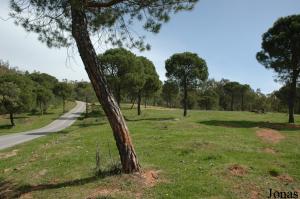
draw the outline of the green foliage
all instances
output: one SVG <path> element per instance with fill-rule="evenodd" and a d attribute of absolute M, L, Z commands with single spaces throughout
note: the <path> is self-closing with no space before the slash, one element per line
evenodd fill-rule
<path fill-rule="evenodd" d="M 7 113 L 16 113 L 24 111 L 27 111 L 31 109 L 34 100 L 33 89 L 33 82 L 29 79 L 27 79 L 24 75 L 18 74 L 8 74 L 6 75 L 1 75 L 0 78 L 0 87 L 1 103 Z"/>
<path fill-rule="evenodd" d="M 206 80 L 208 77 L 208 69 L 205 61 L 196 54 L 190 52 L 186 52 L 184 53 L 180 53 L 172 55 L 166 62 L 165 66 L 167 71 L 166 76 L 170 79 L 177 81 L 182 88 L 185 84 L 190 87 L 194 87 L 199 86 L 201 82 Z"/>
<path fill-rule="evenodd" d="M 128 31 L 132 29 L 135 21 L 142 23 L 145 30 L 155 33 L 159 32 L 161 25 L 169 20 L 171 14 L 186 10 L 191 10 L 194 6 L 197 0 L 154 0 L 142 1 L 138 0 L 130 1 L 113 1 L 109 3 L 105 3 L 98 1 L 90 1 L 62 0 L 58 1 L 48 0 L 25 0 L 21 1 L 17 0 L 10 0 L 11 10 L 10 16 L 15 19 L 15 23 L 22 26 L 27 31 L 36 32 L 39 36 L 39 40 L 45 43 L 50 47 L 60 47 L 69 46 L 72 42 L 71 32 L 72 28 L 71 11 L 71 6 L 84 11 L 88 25 L 87 29 L 92 33 L 107 33 L 102 37 L 105 42 L 120 47 L 125 46 L 130 48 L 135 47 L 141 50 L 150 49 L 150 45 L 144 43 L 144 37 Z"/>
<path fill-rule="evenodd" d="M 0 85 L 1 105 L 3 106 L 7 113 L 16 113 L 23 105 L 20 99 L 21 90 L 20 89 L 15 83 L 11 82 L 2 82 Z"/>
<path fill-rule="evenodd" d="M 161 87 L 161 83 L 160 81 L 154 65 L 151 61 L 144 57 L 138 57 L 131 52 L 122 48 L 118 48 L 114 49 L 111 49 L 100 55 L 98 55 L 98 59 L 100 64 L 101 69 L 104 73 L 108 82 L 109 86 L 113 92 L 118 103 L 120 103 L 122 98 L 128 97 L 134 99 L 139 95 L 144 97 L 145 99 L 150 98 L 154 98 Z"/>
<path fill-rule="evenodd" d="M 81 101 L 87 101 L 89 103 L 93 103 L 97 101 L 97 98 L 91 84 L 88 82 L 80 81 L 82 82 L 77 82 L 76 81 L 74 90 L 75 94 L 75 99 Z"/>
<path fill-rule="evenodd" d="M 67 100 L 72 94 L 72 88 L 71 84 L 67 83 L 69 82 L 63 81 L 65 82 L 59 82 L 54 88 L 54 94 L 59 97 L 60 97 L 64 100 Z"/>
<path fill-rule="evenodd" d="M 159 77 L 156 71 L 154 64 L 149 60 L 145 57 L 138 57 L 138 60 L 143 68 L 143 70 L 145 82 L 141 91 L 145 98 L 148 98 L 154 95 L 161 87 L 161 83 L 159 79 Z"/>
<path fill-rule="evenodd" d="M 257 55 L 257 60 L 262 64 L 268 69 L 274 69 L 278 76 L 278 80 L 279 80 L 289 85 L 289 123 L 294 123 L 294 111 L 295 103 L 297 92 L 296 85 L 299 78 L 300 70 L 300 15 L 293 15 L 278 19 L 274 24 L 263 36 L 262 46 L 262 50 Z"/>
<path fill-rule="evenodd" d="M 113 92 L 119 105 L 120 103 L 122 94 L 124 94 L 124 91 L 129 90 L 131 85 L 136 85 L 139 87 L 140 82 L 136 81 L 135 74 L 139 74 L 137 59 L 135 55 L 131 52 L 122 48 L 113 49 L 107 50 L 104 54 L 98 55 L 98 59 L 100 64 L 100 66 L 105 75 L 108 82 L 109 86 Z M 135 84 L 132 83 L 135 82 Z"/>
<path fill-rule="evenodd" d="M 298 77 L 300 70 L 300 15 L 293 15 L 278 19 L 270 29 L 263 35 L 262 42 L 262 50 L 257 55 L 257 60 L 267 68 L 270 69 L 274 69 L 275 72 L 277 72 L 279 80 L 284 82 L 291 81 L 291 75 L 296 72 Z"/>
<path fill-rule="evenodd" d="M 163 99 L 165 100 L 167 107 L 174 107 L 176 102 L 176 100 L 179 94 L 179 88 L 176 82 L 171 80 L 166 80 L 168 81 L 165 81 L 162 87 L 162 92 L 161 94 Z"/>
<path fill-rule="evenodd" d="M 195 107 L 197 106 L 197 100 L 199 97 L 199 95 L 196 89 L 188 89 L 188 96 L 186 100 L 187 108 L 187 109 L 191 110 L 196 108 Z M 181 97 L 179 98 L 181 98 L 180 103 L 183 108 L 184 106 L 184 93 L 181 93 Z"/>
<path fill-rule="evenodd" d="M 55 77 L 45 73 L 36 72 L 32 72 L 34 73 L 29 74 L 30 79 L 32 80 L 41 86 L 52 91 L 53 90 L 55 86 L 58 82 L 57 78 L 55 78 Z"/>
<path fill-rule="evenodd" d="M 216 91 L 215 91 L 211 89 L 207 89 L 200 93 L 199 97 L 198 98 L 198 104 L 201 109 L 210 110 L 216 109 L 218 107 L 219 97 Z"/>
<path fill-rule="evenodd" d="M 187 108 L 192 108 L 195 103 L 194 99 L 188 97 L 188 90 L 192 90 L 196 88 L 208 78 L 208 69 L 205 61 L 196 54 L 189 52 L 183 52 L 185 53 L 180 53 L 172 55 L 168 60 L 166 60 L 165 66 L 167 71 L 166 76 L 171 80 L 176 81 L 182 90 L 183 94 L 182 102 L 184 110 L 184 116 L 186 116 L 186 112 Z"/>
<path fill-rule="evenodd" d="M 47 111 L 48 108 L 54 96 L 51 90 L 41 86 L 36 86 L 38 87 L 34 90 L 36 97 L 36 102 L 40 109 L 40 111 L 42 114 Z"/>
<path fill-rule="evenodd" d="M 66 81 L 62 81 L 64 82 L 59 82 L 54 88 L 54 94 L 62 99 L 63 105 L 63 112 L 66 112 L 65 108 L 65 104 L 66 100 L 70 99 L 71 95 L 72 97 L 73 91 L 73 85 L 72 85 Z"/>

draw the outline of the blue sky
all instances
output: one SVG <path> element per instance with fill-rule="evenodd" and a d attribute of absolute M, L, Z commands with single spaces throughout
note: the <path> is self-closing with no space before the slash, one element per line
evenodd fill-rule
<path fill-rule="evenodd" d="M 279 84 L 274 82 L 275 74 L 271 71 L 266 69 L 256 61 L 255 54 L 260 50 L 262 34 L 280 17 L 300 13 L 300 0 L 200 0 L 195 9 L 191 12 L 181 12 L 170 19 L 172 20 L 163 26 L 160 33 L 156 35 L 147 34 L 147 40 L 152 46 L 151 51 L 142 53 L 135 51 L 135 53 L 145 56 L 153 61 L 160 76 L 160 80 L 165 80 L 165 76 L 164 61 L 174 53 L 188 51 L 194 52 L 207 61 L 210 77 L 219 80 L 223 78 L 248 84 L 255 89 L 259 88 L 265 93 L 269 93 L 279 88 Z M 5 21 L 0 20 L 0 59 L 8 60 L 12 66 L 17 66 L 23 70 L 46 72 L 55 76 L 60 79 L 66 78 L 73 80 L 88 80 L 82 63 L 76 51 L 70 60 L 66 49 L 49 49 L 43 44 L 37 41 L 37 36 L 33 33 L 27 33 L 20 27 L 15 26 L 11 20 Z M 0 16 L 6 19 L 8 8 L 8 0 L 1 0 L 0 5 Z M 103 51 L 105 48 L 100 48 L 99 52 Z"/>

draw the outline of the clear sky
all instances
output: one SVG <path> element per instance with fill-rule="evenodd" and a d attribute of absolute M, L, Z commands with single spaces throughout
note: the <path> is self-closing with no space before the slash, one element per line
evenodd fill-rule
<path fill-rule="evenodd" d="M 255 89 L 259 88 L 265 93 L 269 93 L 281 86 L 273 81 L 275 74 L 271 71 L 266 69 L 256 61 L 255 54 L 260 50 L 262 34 L 268 30 L 279 17 L 295 14 L 300 14 L 300 0 L 200 0 L 195 9 L 191 12 L 183 12 L 174 16 L 171 21 L 163 26 L 160 33 L 156 35 L 147 34 L 147 40 L 152 46 L 151 51 L 142 53 L 135 51 L 136 54 L 142 55 L 147 57 L 153 61 L 160 76 L 160 80 L 166 80 L 165 76 L 164 61 L 174 53 L 188 51 L 194 52 L 207 61 L 209 72 L 209 78 L 214 78 L 217 80 L 224 78 L 249 84 Z M 37 36 L 33 33 L 27 33 L 20 27 L 15 26 L 12 20 L 4 21 L 0 20 L 0 59 L 9 61 L 12 66 L 17 66 L 21 69 L 31 71 L 35 70 L 48 73 L 55 76 L 59 79 L 66 78 L 72 80 L 88 80 L 82 63 L 77 53 L 73 53 L 73 58 L 68 58 L 68 53 L 66 49 L 49 49 L 37 40 Z M 0 17 L 7 18 L 8 8 L 8 0 L 0 0 Z M 98 49 L 99 53 L 106 47 Z"/>

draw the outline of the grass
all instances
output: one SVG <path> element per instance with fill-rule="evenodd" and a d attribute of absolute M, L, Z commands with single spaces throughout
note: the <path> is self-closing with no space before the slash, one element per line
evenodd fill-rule
<path fill-rule="evenodd" d="M 47 112 L 43 115 L 38 114 L 34 115 L 29 113 L 17 114 L 15 116 L 15 120 L 16 126 L 12 127 L 10 123 L 9 115 L 0 115 L 0 135 L 16 133 L 30 130 L 40 128 L 50 123 L 61 115 L 63 114 L 62 111 L 62 105 L 58 105 L 60 106 L 51 106 Z M 66 104 L 66 112 L 74 107 L 76 103 L 69 100 Z"/>
<path fill-rule="evenodd" d="M 290 126 L 285 123 L 288 115 L 275 113 L 260 114 L 245 112 L 190 111 L 187 118 L 182 117 L 182 110 L 155 109 L 155 108 L 144 110 L 141 116 L 136 116 L 136 111 L 125 107 L 123 111 L 126 117 L 140 162 L 144 170 L 152 170 L 159 171 L 158 185 L 152 186 L 146 186 L 133 175 L 121 175 L 114 171 L 118 156 L 111 130 L 102 112 L 91 114 L 89 118 L 79 120 L 71 127 L 59 133 L 53 134 L 1 151 L 0 158 L 0 197 L 49 198 L 172 198 L 220 198 L 267 198 L 270 189 L 282 191 L 300 191 L 300 129 L 296 126 Z M 256 136 L 257 128 L 275 128 L 286 138 L 280 142 L 275 144 L 264 141 Z M 100 152 L 100 163 L 103 173 L 99 176 L 95 175 L 95 156 L 98 144 Z M 240 168 L 245 169 L 243 175 L 235 175 L 231 172 L 230 168 Z M 264 148 L 272 148 L 276 153 L 265 153 Z M 16 153 L 6 158 L 5 154 Z M 287 180 L 278 176 L 289 176 Z M 300 117 L 296 115 L 296 121 L 300 121 Z"/>

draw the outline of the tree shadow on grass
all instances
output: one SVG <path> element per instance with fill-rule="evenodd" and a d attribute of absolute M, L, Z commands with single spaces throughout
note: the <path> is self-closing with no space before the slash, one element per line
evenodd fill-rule
<path fill-rule="evenodd" d="M 76 179 L 68 181 L 55 183 L 42 184 L 34 185 L 26 184 L 28 185 L 18 185 L 18 184 L 8 180 L 2 179 L 0 177 L 0 198 L 6 199 L 17 198 L 18 198 L 24 194 L 36 191 L 40 191 L 53 189 L 57 189 L 65 187 L 70 187 L 83 185 L 94 182 L 98 180 L 103 179 L 110 176 L 115 176 L 120 175 L 120 171 L 115 169 L 116 168 L 111 168 L 111 169 L 104 171 L 103 170 L 100 174 L 96 174 L 92 176 L 84 178 Z"/>
<path fill-rule="evenodd" d="M 293 131 L 300 130 L 300 125 L 291 124 L 287 123 L 282 123 L 262 122 L 256 121 L 236 120 L 224 121 L 222 120 L 210 120 L 206 121 L 202 121 L 198 123 L 212 126 L 217 126 L 233 128 L 252 128 L 256 127 L 263 128 L 267 128 L 277 130 L 289 131 Z"/>
<path fill-rule="evenodd" d="M 42 116 L 49 115 L 53 115 L 56 113 L 52 112 L 44 112 L 43 114 L 39 113 L 27 113 L 28 118 L 30 116 Z"/>
<path fill-rule="evenodd" d="M 4 129 L 8 130 L 6 129 L 11 129 L 15 126 L 9 125 L 11 124 L 8 124 L 4 125 L 0 125 L 0 130 Z"/>
<path fill-rule="evenodd" d="M 87 114 L 87 118 L 94 118 L 105 117 L 105 114 L 103 110 L 94 110 L 92 111 Z"/>
<path fill-rule="evenodd" d="M 134 121 L 173 121 L 177 118 L 172 117 L 162 118 L 146 118 L 134 119 L 130 119 L 124 116 L 125 121 L 131 122 Z"/>
<path fill-rule="evenodd" d="M 81 128 L 83 128 L 95 126 L 101 126 L 106 124 L 108 123 L 104 121 L 102 122 L 98 123 L 100 122 L 96 123 L 79 123 L 75 125 Z"/>

